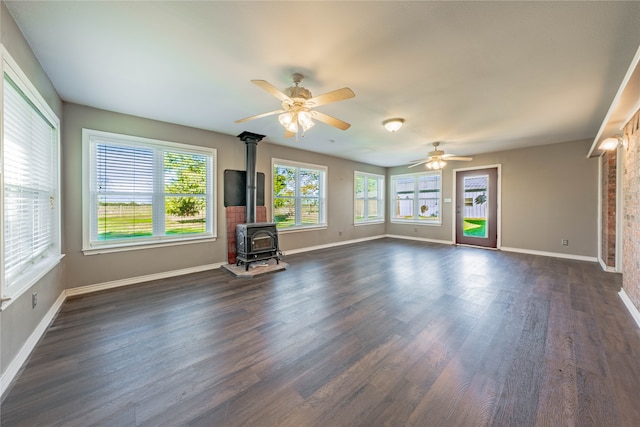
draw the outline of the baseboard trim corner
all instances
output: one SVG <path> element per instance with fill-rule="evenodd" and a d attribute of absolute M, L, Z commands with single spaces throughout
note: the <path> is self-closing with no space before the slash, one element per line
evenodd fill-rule
<path fill-rule="evenodd" d="M 640 312 L 628 296 L 622 287 L 618 294 L 622 300 L 628 310 L 635 321 L 637 326 L 640 328 Z"/>
<path fill-rule="evenodd" d="M 148 275 L 84 286 L 66 289 L 60 295 L 50 308 L 31 334 L 5 371 L 0 377 L 0 397 L 4 397 L 5 392 L 28 359 L 31 353 L 54 319 L 65 301 L 69 297 L 125 286 L 132 285 L 149 281 L 194 273 L 217 269 L 227 262 L 216 263 Z"/>
<path fill-rule="evenodd" d="M 64 290 L 56 300 L 36 327 L 0 378 L 0 396 L 4 397 L 4 393 L 8 389 L 12 382 L 28 359 L 31 353 L 49 326 L 56 316 L 62 305 L 66 299 L 66 293 Z"/>

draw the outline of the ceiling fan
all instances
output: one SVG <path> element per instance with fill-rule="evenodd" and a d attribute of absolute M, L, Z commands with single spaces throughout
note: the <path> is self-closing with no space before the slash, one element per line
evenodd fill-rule
<path fill-rule="evenodd" d="M 265 80 L 250 80 L 255 84 L 280 100 L 283 108 L 237 120 L 234 123 L 242 123 L 247 121 L 272 115 L 279 114 L 279 122 L 285 129 L 285 137 L 291 137 L 298 134 L 299 128 L 302 128 L 302 134 L 315 125 L 314 119 L 342 130 L 348 129 L 350 124 L 321 112 L 311 109 L 315 107 L 355 97 L 355 93 L 350 88 L 346 87 L 314 97 L 309 90 L 299 85 L 305 77 L 299 73 L 290 74 L 294 85 L 281 91 Z"/>
<path fill-rule="evenodd" d="M 440 142 L 434 142 L 433 145 L 435 148 L 433 151 L 429 152 L 427 158 L 423 160 L 419 160 L 413 161 L 411 165 L 407 166 L 410 168 L 423 164 L 425 165 L 427 169 L 431 169 L 438 170 L 443 168 L 446 164 L 445 160 L 460 161 L 471 161 L 473 157 L 462 157 L 449 154 L 445 154 L 443 150 L 438 149 Z"/>

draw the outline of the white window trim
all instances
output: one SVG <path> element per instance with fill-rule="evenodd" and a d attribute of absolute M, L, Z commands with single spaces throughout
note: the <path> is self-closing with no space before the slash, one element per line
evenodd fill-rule
<path fill-rule="evenodd" d="M 384 175 L 365 172 L 358 171 L 354 171 L 354 226 L 358 226 L 385 223 L 385 208 L 386 204 L 384 200 L 385 190 L 385 177 Z M 368 178 L 374 178 L 378 180 L 379 185 L 378 189 L 379 205 L 379 209 L 381 210 L 381 214 L 375 219 L 364 219 L 360 221 L 355 221 L 355 205 L 356 201 L 355 196 L 355 191 L 356 181 L 358 176 L 364 176 Z"/>
<path fill-rule="evenodd" d="M 312 169 L 322 171 L 324 175 L 321 184 L 321 195 L 320 199 L 322 200 L 321 206 L 320 215 L 324 222 L 318 224 L 303 226 L 294 226 L 282 229 L 278 228 L 278 234 L 284 234 L 292 232 L 308 231 L 312 231 L 320 229 L 326 229 L 328 226 L 328 167 L 326 166 L 307 163 L 281 159 L 276 158 L 272 158 L 271 167 L 271 184 L 272 188 L 271 195 L 272 199 L 271 206 L 271 219 L 275 218 L 273 181 L 274 183 L 274 169 L 276 164 L 286 166 Z"/>
<path fill-rule="evenodd" d="M 83 146 L 82 151 L 82 250 L 85 255 L 91 255 L 172 246 L 196 243 L 212 242 L 217 240 L 217 149 L 129 135 L 82 128 L 82 135 Z M 204 236 L 200 235 L 192 237 L 173 238 L 165 240 L 159 237 L 153 238 L 143 241 L 132 242 L 92 243 L 90 236 L 90 217 L 91 203 L 90 192 L 91 178 L 90 163 L 92 154 L 91 137 L 98 137 L 104 140 L 130 145 L 139 144 L 146 147 L 150 145 L 162 146 L 178 150 L 183 150 L 194 153 L 200 153 L 212 157 L 212 175 L 214 182 L 208 182 L 207 185 L 211 186 L 211 202 L 208 207 L 208 215 L 211 220 L 211 234 Z"/>
<path fill-rule="evenodd" d="M 57 181 L 56 185 L 58 192 L 56 199 L 56 230 L 57 238 L 51 251 L 51 255 L 46 257 L 33 268 L 21 276 L 17 282 L 8 289 L 5 282 L 4 267 L 4 248 L 0 254 L 0 272 L 0 311 L 4 310 L 49 272 L 53 270 L 64 256 L 61 252 L 61 213 L 60 142 L 60 121 L 55 113 L 3 45 L 2 44 L 0 51 L 3 82 L 0 86 L 0 99 L 4 100 L 4 74 L 6 73 L 35 106 L 56 129 L 57 147 Z M 0 211 L 0 245 L 4 246 L 4 213 Z M 0 199 L 4 201 L 4 173 L 0 173 Z M 0 129 L 4 128 L 4 102 L 0 102 Z M 0 144 L 4 144 L 4 132 L 0 132 Z"/>
<path fill-rule="evenodd" d="M 442 170 L 433 171 L 414 173 L 393 175 L 390 177 L 389 194 L 389 203 L 390 221 L 391 223 L 406 224 L 414 224 L 436 226 L 441 226 L 442 224 L 443 211 L 442 206 L 442 187 L 443 183 L 442 178 Z M 440 179 L 440 188 L 438 201 L 438 205 L 440 208 L 440 212 L 437 220 L 432 220 L 426 219 L 422 220 L 414 219 L 399 219 L 395 217 L 395 208 L 394 204 L 395 200 L 395 193 L 394 178 L 412 177 L 416 178 L 416 186 L 419 177 L 424 176 L 432 176 L 434 175 L 439 175 Z"/>

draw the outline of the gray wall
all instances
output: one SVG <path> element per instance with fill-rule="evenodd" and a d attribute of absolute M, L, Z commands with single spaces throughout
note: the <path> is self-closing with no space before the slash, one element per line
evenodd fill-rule
<path fill-rule="evenodd" d="M 223 174 L 225 169 L 245 170 L 245 144 L 236 137 L 77 105 L 64 103 L 65 121 L 62 150 L 65 161 L 63 176 L 65 241 L 64 248 L 67 273 L 67 288 L 89 285 L 222 262 L 226 262 L 227 254 L 225 210 L 223 204 Z M 84 255 L 81 250 L 82 242 L 82 178 L 82 128 L 86 128 L 209 147 L 217 149 L 217 188 L 218 194 L 217 223 L 218 241 L 211 243 L 203 243 L 94 255 Z M 327 166 L 329 170 L 328 214 L 329 222 L 327 229 L 313 231 L 282 233 L 280 237 L 281 249 L 284 251 L 339 241 L 384 234 L 385 224 L 354 227 L 353 222 L 353 188 L 354 170 L 385 174 L 384 168 L 360 164 L 350 161 L 261 142 L 257 146 L 257 171 L 265 173 L 265 185 L 266 205 L 270 206 L 272 187 L 270 182 L 272 157 L 317 164 Z M 272 214 L 268 208 L 268 219 Z"/>
<path fill-rule="evenodd" d="M 593 257 L 597 257 L 597 216 L 598 204 L 597 191 L 598 167 L 597 158 L 586 158 L 592 140 L 578 141 L 477 155 L 472 162 L 449 162 L 443 173 L 443 198 L 453 198 L 453 169 L 502 164 L 502 200 L 501 243 L 502 247 Z M 388 223 L 387 234 L 451 241 L 455 238 L 452 226 L 453 214 L 451 203 L 443 203 L 443 223 L 441 227 L 436 226 Z M 389 175 L 407 173 L 416 170 L 403 167 L 389 168 Z M 569 246 L 561 246 L 561 239 L 569 239 Z"/>
<path fill-rule="evenodd" d="M 14 301 L 5 310 L 0 313 L 0 372 L 4 374 L 8 366 L 64 289 L 64 258 L 62 263 L 34 285 L 30 292 L 25 293 Z M 8 11 L 4 2 L 0 2 L 0 41 L 57 115 L 62 121 L 62 103 L 52 84 L 38 62 Z M 31 292 L 38 292 L 38 304 L 34 310 L 31 306 Z"/>
<path fill-rule="evenodd" d="M 284 232 L 279 235 L 281 250 L 286 251 L 320 245 L 381 235 L 385 234 L 385 223 L 354 226 L 354 172 L 358 171 L 385 175 L 386 168 L 374 166 L 273 144 L 258 145 L 258 171 L 266 171 L 266 181 L 270 180 L 271 159 L 276 158 L 320 165 L 328 167 L 327 199 L 327 228 L 315 230 Z M 265 204 L 270 207 L 272 200 L 271 184 L 267 183 L 268 189 Z"/>
<path fill-rule="evenodd" d="M 36 284 L 31 291 L 38 292 L 39 302 L 35 309 L 31 308 L 29 291 L 0 313 L 0 369 L 3 373 L 64 289 L 221 262 L 226 260 L 226 237 L 224 208 L 222 204 L 223 169 L 244 169 L 244 146 L 236 137 L 70 104 L 63 104 L 4 5 L 0 2 L 1 41 L 62 121 L 62 176 L 63 251 L 66 255 L 61 264 Z M 213 242 L 99 255 L 84 256 L 81 251 L 81 131 L 82 127 L 218 148 L 218 240 Z M 586 159 L 589 140 L 475 156 L 474 162 L 464 163 L 461 167 L 502 163 L 502 245 L 515 248 L 582 255 L 595 257 L 597 244 L 597 159 Z M 413 172 L 405 167 L 386 169 L 267 143 L 259 143 L 258 148 L 258 170 L 266 175 L 267 206 L 271 201 L 270 169 L 272 157 L 328 166 L 329 171 L 328 192 L 328 228 L 314 231 L 281 233 L 281 247 L 285 251 L 380 235 L 384 233 L 452 241 L 452 218 L 450 205 L 444 204 L 442 226 L 423 226 L 388 224 L 353 226 L 353 174 L 355 170 L 386 175 Z M 452 197 L 453 162 L 443 172 L 443 197 Z M 559 243 L 561 238 L 570 239 L 570 246 L 562 247 Z"/>

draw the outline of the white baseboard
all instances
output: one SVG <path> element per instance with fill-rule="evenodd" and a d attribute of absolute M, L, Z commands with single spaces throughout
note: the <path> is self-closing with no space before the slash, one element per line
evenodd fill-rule
<path fill-rule="evenodd" d="M 603 258 L 598 257 L 598 261 L 603 271 L 615 273 L 616 272 L 618 272 L 616 268 L 615 267 L 607 266 L 603 260 L 601 259 Z"/>
<path fill-rule="evenodd" d="M 0 378 L 0 396 L 2 396 L 16 376 L 47 329 L 68 297 L 78 295 L 140 283 L 160 279 L 216 269 L 226 263 L 222 262 L 200 266 L 125 279 L 72 288 L 64 290 L 50 308 L 14 358 Z"/>
<path fill-rule="evenodd" d="M 14 358 L 0 378 L 0 396 L 2 396 L 22 367 L 41 338 L 44 334 L 62 306 L 66 298 L 64 290 L 50 308 L 31 334 L 18 353 Z"/>
<path fill-rule="evenodd" d="M 383 238 L 389 236 L 383 235 L 375 236 L 364 238 L 335 242 L 327 244 L 313 246 L 296 249 L 288 250 L 282 250 L 284 255 L 288 255 L 323 249 L 341 246 L 351 244 L 363 242 Z"/>
<path fill-rule="evenodd" d="M 447 245 L 452 245 L 455 243 L 452 241 L 443 240 L 424 238 L 411 236 L 395 235 L 388 234 L 383 237 L 410 240 L 421 241 L 425 242 L 442 244 Z"/>
<path fill-rule="evenodd" d="M 597 257 L 593 257 L 561 253 L 543 251 L 523 249 L 518 248 L 506 247 L 503 246 L 499 249 L 506 252 L 511 252 L 528 254 L 559 258 L 576 260 L 594 262 L 598 262 Z"/>
<path fill-rule="evenodd" d="M 70 288 L 66 290 L 66 297 L 95 292 L 119 287 L 132 285 L 150 281 L 194 273 L 216 269 L 227 263 L 221 262 L 222 263 L 217 263 L 164 272 L 118 280 L 85 286 Z"/>
<path fill-rule="evenodd" d="M 619 295 L 628 310 L 638 326 L 640 328 L 640 312 L 628 296 L 623 288 L 619 291 Z"/>
<path fill-rule="evenodd" d="M 212 264 L 124 279 L 67 289 L 62 292 L 24 344 L 0 378 L 0 396 L 2 396 L 13 380 L 60 309 L 67 297 L 84 294 L 166 278 L 216 269 L 227 263 L 222 262 Z M 391 238 L 411 240 L 450 245 L 455 244 L 451 241 L 406 236 L 385 234 L 370 237 L 337 242 L 286 251 L 288 255 L 293 254 L 345 245 L 379 239 L 387 237 Z M 502 247 L 501 250 L 521 253 L 596 262 L 598 261 L 596 257 L 590 257 L 557 253 Z M 622 289 L 619 295 L 640 327 L 640 313 Z"/>

